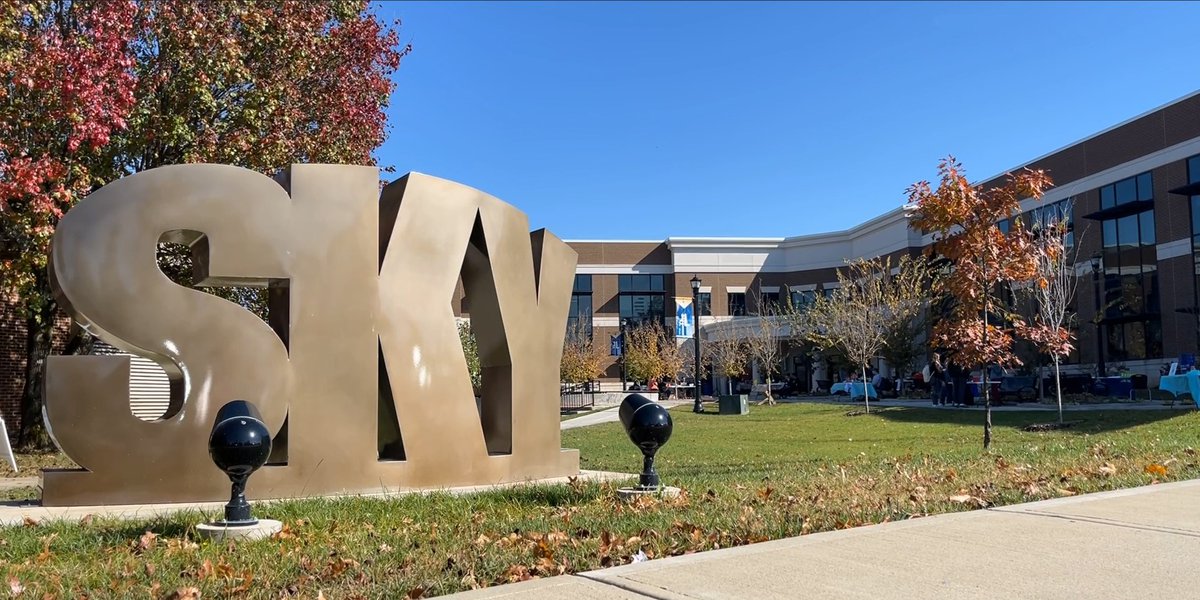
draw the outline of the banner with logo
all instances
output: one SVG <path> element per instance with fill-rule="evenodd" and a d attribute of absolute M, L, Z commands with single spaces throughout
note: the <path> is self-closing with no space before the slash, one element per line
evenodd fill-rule
<path fill-rule="evenodd" d="M 683 297 L 678 297 L 674 299 L 676 303 L 675 318 L 675 334 L 677 338 L 692 338 L 695 334 L 695 320 L 694 307 L 691 298 Z"/>

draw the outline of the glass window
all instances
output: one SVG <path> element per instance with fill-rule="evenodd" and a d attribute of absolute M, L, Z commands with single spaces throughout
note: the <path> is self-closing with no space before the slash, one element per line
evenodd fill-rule
<path fill-rule="evenodd" d="M 1112 208 L 1115 204 L 1114 187 L 1111 185 L 1102 187 L 1100 190 L 1101 202 L 1101 208 L 1103 209 Z"/>
<path fill-rule="evenodd" d="M 1194 183 L 1200 180 L 1200 155 L 1188 159 L 1187 163 L 1188 171 L 1189 183 Z"/>
<path fill-rule="evenodd" d="M 568 314 L 568 321 L 567 336 L 575 334 L 581 328 L 585 331 L 587 336 L 590 338 L 592 334 L 592 297 L 589 291 L 588 293 L 573 293 L 572 296 Z M 579 285 L 579 276 L 576 277 L 576 285 Z M 590 290 L 590 276 L 585 276 L 588 280 Z"/>
<path fill-rule="evenodd" d="M 743 292 L 729 292 L 728 297 L 729 314 L 732 316 L 742 316 L 746 315 L 746 294 Z"/>
<path fill-rule="evenodd" d="M 1138 245 L 1139 230 L 1138 221 L 1138 214 L 1122 217 L 1117 220 L 1117 227 L 1118 245 L 1125 247 Z"/>
<path fill-rule="evenodd" d="M 997 223 L 998 229 L 1004 234 L 1008 234 L 1010 230 L 1011 224 L 1009 219 L 1004 219 Z"/>
<path fill-rule="evenodd" d="M 576 275 L 574 281 L 573 292 L 578 293 L 592 293 L 592 275 L 588 274 L 584 275 Z"/>
<path fill-rule="evenodd" d="M 760 311 L 765 310 L 774 310 L 778 308 L 780 303 L 780 292 L 762 292 L 760 301 L 761 301 L 762 306 L 758 307 Z"/>
<path fill-rule="evenodd" d="M 1153 181 L 1151 172 L 1147 172 L 1137 176 L 1137 195 L 1139 201 L 1145 201 L 1152 200 L 1154 196 L 1153 191 Z"/>
<path fill-rule="evenodd" d="M 1139 214 L 1140 230 L 1140 241 L 1141 245 L 1152 245 L 1156 244 L 1154 211 L 1152 210 Z"/>
<path fill-rule="evenodd" d="M 1102 230 L 1104 253 L 1104 270 L 1105 334 L 1108 356 L 1114 361 L 1162 358 L 1160 308 L 1157 272 L 1157 255 L 1154 210 L 1145 210 L 1135 214 L 1103 221 Z"/>
<path fill-rule="evenodd" d="M 665 279 L 663 275 L 644 275 L 636 274 L 634 275 L 620 275 L 618 281 L 618 291 L 622 293 L 631 292 L 661 292 L 665 291 Z"/>
<path fill-rule="evenodd" d="M 1129 178 L 1115 183 L 1116 204 L 1119 205 L 1137 200 L 1137 188 L 1135 178 Z"/>
<path fill-rule="evenodd" d="M 664 296 L 660 294 L 626 294 L 619 297 L 619 313 L 621 318 L 634 322 L 651 321 L 662 324 L 664 316 Z"/>
<path fill-rule="evenodd" d="M 803 291 L 792 291 L 790 295 L 792 306 L 796 309 L 802 309 L 812 305 L 815 301 L 817 292 L 814 290 L 807 290 Z"/>
<path fill-rule="evenodd" d="M 697 296 L 699 307 L 699 314 L 702 316 L 712 316 L 711 305 L 711 292 L 699 292 Z"/>

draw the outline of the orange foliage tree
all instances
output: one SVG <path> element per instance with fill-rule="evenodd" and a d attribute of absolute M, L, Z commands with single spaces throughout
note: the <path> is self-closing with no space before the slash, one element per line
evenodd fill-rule
<path fill-rule="evenodd" d="M 1014 333 L 1032 334 L 1035 328 L 1027 326 L 996 297 L 996 292 L 1013 282 L 1024 282 L 1035 278 L 1036 265 L 1032 234 L 1024 228 L 1014 228 L 1006 235 L 996 224 L 1019 213 L 1021 199 L 1040 199 L 1053 182 L 1044 171 L 1027 169 L 1008 175 L 1003 186 L 984 188 L 970 183 L 961 164 L 951 156 L 938 163 L 939 185 L 935 191 L 927 180 L 909 186 L 906 208 L 913 217 L 911 226 L 935 234 L 934 250 L 953 266 L 941 281 L 942 288 L 952 300 L 946 313 L 933 328 L 933 343 L 955 349 L 954 362 L 963 367 L 981 366 L 985 415 L 983 445 L 988 449 L 992 438 L 992 426 L 988 366 L 1021 364 L 1013 351 Z"/>

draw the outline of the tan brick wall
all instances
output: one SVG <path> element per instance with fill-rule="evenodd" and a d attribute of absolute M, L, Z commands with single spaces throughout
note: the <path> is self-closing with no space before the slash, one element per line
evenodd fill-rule
<path fill-rule="evenodd" d="M 666 242 L 567 242 L 578 254 L 578 265 L 672 265 L 671 254 Z"/>

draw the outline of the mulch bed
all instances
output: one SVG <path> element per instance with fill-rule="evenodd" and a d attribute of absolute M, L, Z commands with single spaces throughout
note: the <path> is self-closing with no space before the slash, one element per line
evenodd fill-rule
<path fill-rule="evenodd" d="M 1022 430 L 1028 432 L 1039 432 L 1052 431 L 1069 428 L 1082 422 L 1080 421 L 1067 421 L 1062 423 L 1043 423 L 1033 424 L 1023 427 Z"/>

